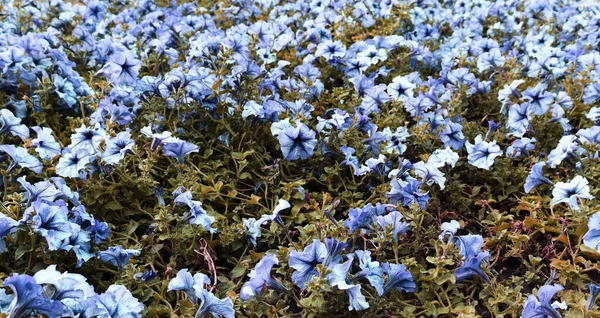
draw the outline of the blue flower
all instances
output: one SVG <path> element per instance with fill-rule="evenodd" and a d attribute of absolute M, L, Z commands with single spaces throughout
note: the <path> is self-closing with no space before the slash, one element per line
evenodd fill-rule
<path fill-rule="evenodd" d="M 12 158 L 12 162 L 7 169 L 7 174 L 17 167 L 26 168 L 38 174 L 41 173 L 43 166 L 41 162 L 35 157 L 29 154 L 25 148 L 21 147 L 16 147 L 12 145 L 0 145 L 0 152 L 3 152 Z"/>
<path fill-rule="evenodd" d="M 13 136 L 17 136 L 24 140 L 25 138 L 29 138 L 30 134 L 29 133 L 29 129 L 23 124 L 21 124 L 21 119 L 14 116 L 14 115 L 10 110 L 6 109 L 0 109 L 0 135 L 6 132 L 10 132 Z"/>
<path fill-rule="evenodd" d="M 107 250 L 98 252 L 98 255 L 102 262 L 107 263 L 107 262 L 117 267 L 122 271 L 128 263 L 131 257 L 140 255 L 142 249 L 123 249 L 121 245 L 117 245 L 119 246 L 109 247 Z"/>
<path fill-rule="evenodd" d="M 393 211 L 388 214 L 384 216 L 377 216 L 377 222 L 383 230 L 391 229 L 392 238 L 396 243 L 398 240 L 398 235 L 406 235 L 408 228 L 408 223 L 402 221 L 403 215 L 397 211 Z"/>
<path fill-rule="evenodd" d="M 597 298 L 600 293 L 600 286 L 594 283 L 590 283 L 586 286 L 588 286 L 590 290 L 590 295 L 588 299 L 586 308 L 587 310 L 591 310 L 595 304 Z"/>
<path fill-rule="evenodd" d="M 102 69 L 97 72 L 95 76 L 104 76 L 109 78 L 113 85 L 124 84 L 135 84 L 138 78 L 138 74 L 141 67 L 141 61 L 137 60 L 133 52 L 129 50 L 126 50 L 122 52 L 116 52 L 110 56 L 108 62 L 104 65 Z"/>
<path fill-rule="evenodd" d="M 548 110 L 554 99 L 551 93 L 545 91 L 547 84 L 543 83 L 538 83 L 535 87 L 526 89 L 522 94 L 524 99 L 528 101 L 531 105 L 533 113 L 537 115 L 541 115 L 545 114 Z"/>
<path fill-rule="evenodd" d="M 174 138 L 173 137 L 170 141 L 166 142 L 162 148 L 163 152 L 165 156 L 175 157 L 179 163 L 179 164 L 183 165 L 185 161 L 185 157 L 191 153 L 199 151 L 199 147 L 191 143 L 181 140 Z"/>
<path fill-rule="evenodd" d="M 352 167 L 353 172 L 355 176 L 359 176 L 363 175 L 367 173 L 367 169 L 363 166 L 361 168 L 359 161 L 357 157 L 353 155 L 355 153 L 355 149 L 350 147 L 345 146 L 341 146 L 340 149 L 344 155 L 345 156 L 345 160 L 344 160 L 339 164 L 342 166 L 348 165 L 348 166 Z"/>
<path fill-rule="evenodd" d="M 175 137 L 172 137 L 172 133 L 167 131 L 160 133 L 156 133 L 152 132 L 152 128 L 149 124 L 148 126 L 144 127 L 140 130 L 141 133 L 148 137 L 152 138 L 151 146 L 151 150 L 154 151 L 161 145 L 168 142 L 173 142 L 177 140 Z"/>
<path fill-rule="evenodd" d="M 183 269 L 179 270 L 175 278 L 170 280 L 168 286 L 168 291 L 184 291 L 192 303 L 196 304 L 197 302 L 196 289 L 202 289 L 204 285 L 210 285 L 210 280 L 208 276 L 202 273 L 196 273 L 193 277 L 186 267 Z"/>
<path fill-rule="evenodd" d="M 455 220 L 451 220 L 450 222 L 445 222 L 441 224 L 441 233 L 439 236 L 440 241 L 444 242 L 445 241 L 447 236 L 449 236 L 449 237 L 448 241 L 452 241 L 458 229 L 460 229 L 460 223 Z"/>
<path fill-rule="evenodd" d="M 82 124 L 80 128 L 75 129 L 76 133 L 71 136 L 71 144 L 67 147 L 71 153 L 76 153 L 84 151 L 90 154 L 94 154 L 98 151 L 100 143 L 104 141 L 106 137 L 106 131 L 97 124 L 91 127 L 87 127 Z"/>
<path fill-rule="evenodd" d="M 554 318 L 561 318 L 562 316 L 556 311 L 555 307 L 562 306 L 556 302 L 552 304 L 550 303 L 555 294 L 560 291 L 564 289 L 561 285 L 556 284 L 554 285 L 545 285 L 541 287 L 538 291 L 538 297 L 530 295 L 525 302 L 521 318 L 526 318 L 545 317 Z"/>
<path fill-rule="evenodd" d="M 383 295 L 383 286 L 384 282 L 383 275 L 383 269 L 378 261 L 372 261 L 371 255 L 371 251 L 356 250 L 354 254 L 358 258 L 359 262 L 359 266 L 361 270 L 357 273 L 355 275 L 352 279 L 354 281 L 362 278 L 366 278 L 369 282 L 376 290 L 378 295 L 381 296 Z"/>
<path fill-rule="evenodd" d="M 173 202 L 177 205 L 181 205 L 182 204 L 186 205 L 190 208 L 190 212 L 188 214 L 185 219 L 189 219 L 191 224 L 201 225 L 204 229 L 214 234 L 217 230 L 216 228 L 212 228 L 212 224 L 215 220 L 213 216 L 208 215 L 206 211 L 203 207 L 201 202 L 199 201 L 192 200 L 192 194 L 189 190 L 185 192 L 177 195 Z"/>
<path fill-rule="evenodd" d="M 487 275 L 481 268 L 481 263 L 490 257 L 490 253 L 487 251 L 481 252 L 475 256 L 469 258 L 463 261 L 463 264 L 459 268 L 455 270 L 456 281 L 460 282 L 473 276 L 478 276 L 483 281 L 487 283 L 491 283 Z"/>
<path fill-rule="evenodd" d="M 482 169 L 489 170 L 493 164 L 495 158 L 502 155 L 502 152 L 497 144 L 495 140 L 490 143 L 482 140 L 482 136 L 478 135 L 475 139 L 475 144 L 471 144 L 470 142 L 466 142 L 467 151 L 469 155 L 468 156 L 468 163 Z"/>
<path fill-rule="evenodd" d="M 243 219 L 243 224 L 246 230 L 246 234 L 248 238 L 249 244 L 256 246 L 257 241 L 256 243 L 257 238 L 261 236 L 261 232 L 260 228 L 263 224 L 267 222 L 267 220 L 262 218 L 258 220 L 254 218 L 250 218 L 248 219 Z"/>
<path fill-rule="evenodd" d="M 316 133 L 308 128 L 307 126 L 299 122 L 296 128 L 289 127 L 280 132 L 278 136 L 282 152 L 286 160 L 295 160 L 300 159 L 304 160 L 313 155 L 313 151 L 318 141 L 315 139 Z"/>
<path fill-rule="evenodd" d="M 296 270 L 292 275 L 292 279 L 295 284 L 301 288 L 305 288 L 305 284 L 311 280 L 313 276 L 319 275 L 316 269 L 316 265 L 323 263 L 328 254 L 328 251 L 325 244 L 315 238 L 313 242 L 306 247 L 303 252 L 291 251 L 289 255 L 289 259 L 288 263 L 290 267 Z"/>
<path fill-rule="evenodd" d="M 459 253 L 463 256 L 463 260 L 472 258 L 476 256 L 481 252 L 484 243 L 482 235 L 466 234 L 468 235 L 454 236 L 453 240 L 455 245 L 459 248 Z"/>
<path fill-rule="evenodd" d="M 13 234 L 16 230 L 16 226 L 18 225 L 18 222 L 11 218 L 1 213 L 0 214 L 0 253 L 2 253 L 6 251 L 6 245 L 5 238 L 9 235 Z"/>
<path fill-rule="evenodd" d="M 279 263 L 277 256 L 272 254 L 270 255 L 266 255 L 257 263 L 255 267 L 247 276 L 251 279 L 243 285 L 240 292 L 240 298 L 243 300 L 247 300 L 252 297 L 254 297 L 260 293 L 264 286 L 282 291 L 285 291 L 285 287 L 271 277 L 271 271 L 273 266 Z"/>
<path fill-rule="evenodd" d="M 33 185 L 31 183 L 27 182 L 24 176 L 20 176 L 17 180 L 21 186 L 27 191 L 27 195 L 23 198 L 28 202 L 28 205 L 38 200 L 54 201 L 56 199 L 62 194 L 51 182 L 47 181 L 42 181 L 38 182 Z"/>
<path fill-rule="evenodd" d="M 72 152 L 68 149 L 65 149 L 56 166 L 56 172 L 59 176 L 64 177 L 85 179 L 86 173 L 86 168 L 92 158 L 90 154 L 86 150 L 81 150 L 77 152 Z"/>
<path fill-rule="evenodd" d="M 106 141 L 106 148 L 102 155 L 102 159 L 105 163 L 116 165 L 124 158 L 126 154 L 134 154 L 133 147 L 135 144 L 128 129 L 125 131 L 123 131 L 117 134 L 117 136 Z"/>
<path fill-rule="evenodd" d="M 35 201 L 32 205 L 25 213 L 24 218 L 26 219 L 31 217 L 31 213 L 35 211 L 35 214 L 32 218 L 33 221 L 32 228 L 35 232 L 43 236 L 46 240 L 50 251 L 59 249 L 62 245 L 63 241 L 71 237 L 72 232 L 71 225 L 68 219 L 68 209 L 64 201 L 59 201 L 56 203 L 52 203 L 45 201 Z"/>
<path fill-rule="evenodd" d="M 61 153 L 61 147 L 52 134 L 52 129 L 45 127 L 35 126 L 31 128 L 37 133 L 37 137 L 31 141 L 31 144 L 36 147 L 35 151 L 39 154 L 40 158 L 48 160 L 53 158 Z"/>
<path fill-rule="evenodd" d="M 600 253 L 600 212 L 596 212 L 598 213 L 593 214 L 588 221 L 588 231 L 583 237 L 583 241 L 584 245 L 590 248 L 594 249 Z"/>
<path fill-rule="evenodd" d="M 106 291 L 105 293 L 86 299 L 85 306 L 85 317 L 108 318 L 138 318 L 142 317 L 141 313 L 144 307 L 131 293 L 125 286 L 119 285 L 111 285 Z"/>
<path fill-rule="evenodd" d="M 10 287 L 16 295 L 8 309 L 9 317 L 13 318 L 27 317 L 34 313 L 40 313 L 52 318 L 62 317 L 63 307 L 60 301 L 53 300 L 49 299 L 44 296 L 43 288 L 37 283 L 33 277 L 24 274 L 20 275 L 14 274 L 13 276 L 9 277 L 4 280 L 4 285 Z"/>
<path fill-rule="evenodd" d="M 427 192 L 423 193 L 419 192 L 419 188 L 422 183 L 415 180 L 411 180 L 402 188 L 403 206 L 408 206 L 413 203 L 418 203 L 421 209 L 425 209 L 428 199 L 429 201 L 429 196 Z"/>
<path fill-rule="evenodd" d="M 453 122 L 449 120 L 444 124 L 444 128 L 440 135 L 440 140 L 444 143 L 444 147 L 450 147 L 455 150 L 458 150 L 462 148 L 465 142 L 464 136 L 462 132 L 462 125 Z"/>
<path fill-rule="evenodd" d="M 86 278 L 79 274 L 74 274 L 65 272 L 61 273 L 56 270 L 56 265 L 49 265 L 47 268 L 39 271 L 33 276 L 36 282 L 41 285 L 52 285 L 53 288 L 44 288 L 45 296 L 53 300 L 60 301 L 63 305 L 63 315 L 75 316 L 84 312 L 83 302 L 88 297 L 95 295 L 93 287 L 87 283 Z"/>
<path fill-rule="evenodd" d="M 195 317 L 203 317 L 209 313 L 216 317 L 235 318 L 235 311 L 233 307 L 233 301 L 229 298 L 219 299 L 213 294 L 203 288 L 196 291 L 200 305 Z"/>
<path fill-rule="evenodd" d="M 55 88 L 54 90 L 60 99 L 61 102 L 69 107 L 72 107 L 78 103 L 77 94 L 73 85 L 67 78 L 60 77 L 62 76 L 55 74 L 53 76 L 53 81 Z"/>
<path fill-rule="evenodd" d="M 81 267 L 85 262 L 94 257 L 95 255 L 90 252 L 91 246 L 91 238 L 90 233 L 82 230 L 79 224 L 71 223 L 70 225 L 72 233 L 68 240 L 65 240 L 60 248 L 61 250 L 70 251 L 72 250 L 75 254 L 77 259 L 77 268 Z"/>
<path fill-rule="evenodd" d="M 323 261 L 323 265 L 327 267 L 338 264 L 341 260 L 341 256 L 338 254 L 349 245 L 347 243 L 338 241 L 338 240 L 331 238 L 326 238 L 325 240 L 327 255 Z"/>
<path fill-rule="evenodd" d="M 543 166 L 546 164 L 543 162 L 537 162 L 532 168 L 531 172 L 527 177 L 525 182 L 524 187 L 526 193 L 530 193 L 533 188 L 541 184 L 547 184 L 553 186 L 553 182 L 551 181 L 543 175 Z"/>
<path fill-rule="evenodd" d="M 398 264 L 382 263 L 383 269 L 387 275 L 387 279 L 383 287 L 383 292 L 384 294 L 390 291 L 395 288 L 396 290 L 401 291 L 413 292 L 416 288 L 416 285 L 411 274 L 404 265 Z"/>
<path fill-rule="evenodd" d="M 515 140 L 511 146 L 506 149 L 506 156 L 514 158 L 522 156 L 529 156 L 529 151 L 534 149 L 533 143 L 537 142 L 535 138 L 529 138 L 523 137 L 523 138 Z"/>
<path fill-rule="evenodd" d="M 336 288 L 340 290 L 345 290 L 350 298 L 350 304 L 348 308 L 350 310 L 364 310 L 369 308 L 369 304 L 364 296 L 361 292 L 361 288 L 360 284 L 352 285 L 348 283 L 348 274 L 354 258 L 350 255 L 348 261 L 336 265 L 332 267 L 331 273 L 326 276 L 326 278 L 331 286 Z"/>
<path fill-rule="evenodd" d="M 589 188 L 587 179 L 581 176 L 575 176 L 569 183 L 559 182 L 555 185 L 552 191 L 553 199 L 552 197 L 551 205 L 553 206 L 559 203 L 567 203 L 573 210 L 578 211 L 580 210 L 578 203 L 578 199 L 594 199 L 594 197 L 589 193 L 590 189 Z"/>

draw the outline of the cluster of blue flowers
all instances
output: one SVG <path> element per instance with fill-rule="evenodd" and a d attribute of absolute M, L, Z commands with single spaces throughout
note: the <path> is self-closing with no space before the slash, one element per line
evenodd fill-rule
<path fill-rule="evenodd" d="M 258 203 L 261 186 L 275 179 L 240 171 L 249 164 L 235 161 L 240 187 L 253 188 L 246 205 L 236 206 L 236 219 L 249 249 L 267 245 L 262 232 L 267 225 L 286 233 L 289 246 L 277 253 L 265 249 L 240 289 L 219 298 L 218 280 L 198 271 L 194 276 L 185 268 L 161 268 L 169 279 L 167 291 L 182 292 L 198 308 L 196 316 L 234 317 L 238 306 L 271 290 L 282 294 L 321 283 L 348 295 L 348 310 L 367 310 L 371 305 L 362 291 L 372 287 L 379 298 L 395 290 L 408 293 L 418 290 L 418 281 L 397 256 L 398 245 L 409 236 L 415 220 L 406 217 L 408 209 L 423 213 L 451 186 L 457 189 L 452 173 L 466 170 L 468 174 L 490 173 L 502 159 L 502 170 L 516 162 L 527 170 L 527 178 L 515 181 L 526 194 L 550 195 L 549 209 L 568 209 L 570 215 L 590 210 L 584 200 L 595 200 L 589 167 L 599 158 L 600 130 L 600 6 L 554 1 L 384 0 L 208 1 L 208 8 L 194 2 L 174 1 L 164 5 L 154 0 L 85 1 L 76 3 L 54 0 L 40 3 L 0 0 L 0 195 L 0 253 L 20 254 L 24 236 L 33 252 L 41 243 L 44 253 L 75 255 L 76 265 L 60 264 L 26 269 L 32 274 L 8 272 L 0 292 L 0 311 L 11 317 L 141 317 L 145 307 L 123 284 L 112 284 L 99 295 L 81 274 L 56 271 L 56 266 L 75 271 L 98 258 L 110 273 L 122 272 L 151 249 L 152 239 L 126 246 L 112 243 L 111 236 L 134 238 L 122 233 L 127 224 L 114 224 L 85 208 L 101 195 L 83 201 L 80 193 L 97 191 L 98 180 L 116 185 L 114 170 L 142 172 L 156 192 L 157 210 L 170 212 L 149 217 L 152 223 L 172 217 L 199 236 L 229 240 L 231 228 L 223 215 L 201 200 L 197 181 L 182 183 L 156 174 L 197 174 L 215 184 L 197 164 L 201 155 L 208 157 L 219 147 L 229 149 L 238 132 L 265 143 L 258 148 L 272 164 L 263 171 L 277 170 L 281 178 L 300 175 L 303 182 L 284 184 L 303 196 L 265 194 L 266 206 Z M 289 236 L 298 209 L 316 206 L 309 196 L 324 191 L 305 180 L 318 180 L 326 169 L 362 183 L 352 191 L 376 194 L 345 201 L 346 211 L 335 213 L 339 200 L 329 209 L 318 210 L 331 222 L 310 235 Z M 458 235 L 460 223 L 438 215 L 444 252 L 456 246 L 461 264 L 453 269 L 456 283 L 477 278 L 488 285 L 493 281 L 486 271 L 491 259 L 483 234 Z M 561 317 L 556 309 L 567 309 L 566 303 L 549 303 L 562 286 L 546 284 L 524 301 L 523 317 Z M 583 245 L 600 253 L 600 214 L 591 212 Z M 378 261 L 379 251 L 391 237 L 396 261 Z M 545 130 L 560 130 L 557 140 L 541 140 Z M 271 212 L 261 214 L 241 213 L 252 204 Z M 154 268 L 139 276 L 147 283 L 159 277 Z M 168 163 L 161 173 L 152 172 L 152 164 L 161 159 Z M 482 114 L 472 111 L 477 103 L 494 106 Z M 374 251 L 367 248 L 368 239 L 384 242 Z M 272 275 L 276 264 L 290 275 Z M 163 193 L 167 188 L 173 197 L 168 207 Z M 357 236 L 366 242 L 361 250 L 356 245 Z M 222 165 L 211 162 L 206 166 L 217 171 Z M 392 28 L 382 26 L 392 20 L 399 20 Z M 235 197 L 239 191 L 233 188 L 226 196 Z M 247 184 L 253 177 L 262 183 Z"/>

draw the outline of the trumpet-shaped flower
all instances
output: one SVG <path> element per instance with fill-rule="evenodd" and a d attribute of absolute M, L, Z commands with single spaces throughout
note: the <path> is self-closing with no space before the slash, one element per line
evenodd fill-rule
<path fill-rule="evenodd" d="M 482 140 L 482 136 L 478 135 L 475 139 L 474 145 L 467 141 L 466 144 L 468 155 L 468 160 L 470 164 L 482 169 L 489 170 L 492 165 L 493 165 L 495 158 L 502 155 L 502 152 L 499 146 L 497 145 L 495 140 L 491 142 L 487 142 Z"/>
<path fill-rule="evenodd" d="M 304 160 L 313 155 L 313 151 L 318 141 L 315 139 L 316 133 L 308 128 L 305 124 L 299 123 L 296 128 L 292 127 L 289 127 L 281 131 L 278 136 L 282 152 L 286 160 L 295 160 L 300 159 Z"/>
<path fill-rule="evenodd" d="M 553 197 L 551 203 L 552 207 L 553 206 L 559 203 L 567 203 L 573 210 L 578 211 L 580 210 L 578 203 L 578 199 L 593 199 L 594 197 L 589 193 L 590 189 L 589 188 L 587 179 L 581 176 L 577 176 L 568 183 L 562 182 L 558 182 L 554 187 L 552 193 Z"/>

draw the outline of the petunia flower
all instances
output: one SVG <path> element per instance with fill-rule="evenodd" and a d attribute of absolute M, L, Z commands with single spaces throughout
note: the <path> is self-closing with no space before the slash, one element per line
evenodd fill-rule
<path fill-rule="evenodd" d="M 173 202 L 177 205 L 187 205 L 190 209 L 189 213 L 184 217 L 185 220 L 189 220 L 190 224 L 200 225 L 206 230 L 212 233 L 216 233 L 217 229 L 212 227 L 215 218 L 207 214 L 207 213 L 200 201 L 192 200 L 192 195 L 191 191 L 187 191 L 176 195 L 177 190 L 176 192 L 172 193 L 176 196 Z"/>
<path fill-rule="evenodd" d="M 331 272 L 326 277 L 330 285 L 335 288 L 346 291 L 350 299 L 350 304 L 347 310 L 364 310 L 369 308 L 369 304 L 364 296 L 361 292 L 361 288 L 360 284 L 349 284 L 348 279 L 348 273 L 353 261 L 353 257 L 349 256 L 347 261 L 333 266 Z"/>
<path fill-rule="evenodd" d="M 196 304 L 197 302 L 196 290 L 195 286 L 210 285 L 210 278 L 206 275 L 202 273 L 196 273 L 193 277 L 186 267 L 178 271 L 176 277 L 170 280 L 168 286 L 168 291 L 184 291 L 192 303 Z"/>
<path fill-rule="evenodd" d="M 86 151 L 91 154 L 95 154 L 99 149 L 99 145 L 105 140 L 106 136 L 106 131 L 98 124 L 93 125 L 95 126 L 88 127 L 82 124 L 80 128 L 75 129 L 76 133 L 71 136 L 71 143 L 68 147 L 71 153 L 74 153 L 82 151 Z"/>
<path fill-rule="evenodd" d="M 371 251 L 356 250 L 354 253 L 359 261 L 359 266 L 361 270 L 352 277 L 352 281 L 364 278 L 368 280 L 372 287 L 376 289 L 378 296 L 383 296 L 383 286 L 384 282 L 383 275 L 383 269 L 378 261 L 373 261 L 371 257 Z"/>
<path fill-rule="evenodd" d="M 587 179 L 581 176 L 576 176 L 568 183 L 560 182 L 556 183 L 554 187 L 552 192 L 553 198 L 552 197 L 551 205 L 553 206 L 559 203 L 567 203 L 573 210 L 578 211 L 580 210 L 578 203 L 578 199 L 594 199 L 594 197 L 589 193 L 590 189 L 589 188 Z"/>
<path fill-rule="evenodd" d="M 14 116 L 14 115 L 9 109 L 3 108 L 5 109 L 0 109 L 0 135 L 9 131 L 13 136 L 17 136 L 23 140 L 26 138 L 29 138 L 30 135 L 29 130 L 25 124 L 21 124 L 21 119 Z"/>
<path fill-rule="evenodd" d="M 493 164 L 495 158 L 502 155 L 502 152 L 499 146 L 497 145 L 495 140 L 491 142 L 487 142 L 482 140 L 482 136 L 480 134 L 475 138 L 474 145 L 467 141 L 466 144 L 468 155 L 468 163 L 482 169 L 489 170 Z"/>
<path fill-rule="evenodd" d="M 128 263 L 131 257 L 140 255 L 142 249 L 125 249 L 120 245 L 114 246 L 108 248 L 107 250 L 98 252 L 98 257 L 105 263 L 109 263 L 115 266 L 121 270 L 123 270 Z"/>
<path fill-rule="evenodd" d="M 240 293 L 240 297 L 242 300 L 246 300 L 259 294 L 264 287 L 275 289 L 281 291 L 285 291 L 285 287 L 271 277 L 271 271 L 273 266 L 280 263 L 275 255 L 271 254 L 262 257 L 255 267 L 247 276 L 251 279 L 242 286 Z"/>
<path fill-rule="evenodd" d="M 87 299 L 85 303 L 85 317 L 111 318 L 118 317 L 138 318 L 142 317 L 141 313 L 144 308 L 143 304 L 138 301 L 125 286 L 119 285 L 111 285 L 104 293 Z"/>
<path fill-rule="evenodd" d="M 110 56 L 108 61 L 94 76 L 104 76 L 109 78 L 113 85 L 126 84 L 134 84 L 138 79 L 138 74 L 141 67 L 141 61 L 138 60 L 132 51 L 128 50 L 124 50 L 123 52 L 116 52 Z"/>
<path fill-rule="evenodd" d="M 554 99 L 551 93 L 545 91 L 548 85 L 544 83 L 538 83 L 535 87 L 531 87 L 525 90 L 522 94 L 524 99 L 528 101 L 531 105 L 533 113 L 537 115 L 541 115 L 545 114 L 548 110 Z"/>
<path fill-rule="evenodd" d="M 281 131 L 278 136 L 282 152 L 286 160 L 295 160 L 300 159 L 304 160 L 313 155 L 313 152 L 318 140 L 315 139 L 316 133 L 308 128 L 307 126 L 299 122 L 296 128 L 289 127 Z"/>
<path fill-rule="evenodd" d="M 460 150 L 465 142 L 464 136 L 462 132 L 462 125 L 453 122 L 448 120 L 444 125 L 444 129 L 440 134 L 440 140 L 444 143 L 444 147 L 449 147 L 455 150 Z"/>
<path fill-rule="evenodd" d="M 162 149 L 165 156 L 175 157 L 179 163 L 179 164 L 183 165 L 185 161 L 185 157 L 191 153 L 199 151 L 199 147 L 189 142 L 174 138 L 171 138 L 168 142 L 164 142 Z"/>
<path fill-rule="evenodd" d="M 131 134 L 128 128 L 127 130 L 119 133 L 113 138 L 106 140 L 106 147 L 104 152 L 102 155 L 102 160 L 108 164 L 116 165 L 124 158 L 126 154 L 134 154 L 133 148 L 135 144 L 131 138 Z"/>
<path fill-rule="evenodd" d="M 49 250 L 53 251 L 60 248 L 64 240 L 68 239 L 72 233 L 71 224 L 68 219 L 68 209 L 64 201 L 58 201 L 54 203 L 46 201 L 35 201 L 30 208 L 27 209 L 24 215 L 24 221 L 30 219 L 34 222 L 31 227 L 37 233 L 44 237 L 47 241 Z M 35 212 L 35 216 L 31 217 L 32 212 Z"/>
<path fill-rule="evenodd" d="M 457 269 L 456 269 L 454 273 L 457 282 L 460 282 L 471 277 L 476 276 L 486 283 L 491 283 L 487 275 L 481 268 L 481 263 L 490 257 L 490 253 L 487 251 L 481 252 L 475 256 L 473 256 L 463 261 L 462 265 Z"/>
<path fill-rule="evenodd" d="M 84 301 L 88 298 L 96 295 L 92 286 L 86 282 L 88 281 L 83 275 L 65 272 L 61 273 L 56 270 L 56 265 L 50 265 L 46 268 L 35 273 L 34 278 L 37 283 L 44 286 L 45 296 L 56 301 L 60 301 L 63 305 L 63 315 L 76 316 L 85 312 L 83 305 Z M 48 288 L 49 284 L 53 288 Z"/>
<path fill-rule="evenodd" d="M 311 280 L 313 276 L 317 275 L 316 265 L 322 263 L 327 256 L 328 252 L 325 244 L 315 238 L 312 243 L 307 246 L 302 252 L 294 251 L 290 252 L 288 263 L 291 268 L 295 269 L 294 273 L 292 273 L 292 280 L 299 288 L 305 288 L 305 284 Z"/>
<path fill-rule="evenodd" d="M 406 235 L 408 228 L 408 223 L 401 221 L 405 217 L 398 211 L 393 211 L 388 214 L 384 216 L 377 216 L 376 220 L 380 227 L 386 232 L 388 228 L 391 229 L 392 238 L 396 243 L 398 240 L 398 236 L 402 235 Z"/>
<path fill-rule="evenodd" d="M 217 298 L 214 294 L 202 288 L 196 291 L 200 305 L 195 317 L 203 317 L 210 313 L 215 317 L 235 318 L 235 311 L 233 307 L 233 301 L 228 297 L 221 299 Z"/>
<path fill-rule="evenodd" d="M 525 182 L 524 187 L 526 193 L 530 193 L 533 188 L 539 185 L 543 184 L 547 184 L 552 186 L 555 184 L 543 175 L 543 168 L 545 164 L 544 162 L 537 162 L 532 168 L 531 172 L 527 177 Z"/>
<path fill-rule="evenodd" d="M 538 291 L 538 297 L 530 295 L 525 302 L 523 311 L 521 317 L 524 318 L 544 317 L 555 318 L 559 318 L 563 317 L 555 309 L 560 306 L 558 303 L 550 303 L 555 294 L 560 291 L 564 289 L 561 285 L 556 284 L 554 285 L 545 285 L 541 287 Z"/>
<path fill-rule="evenodd" d="M 53 201 L 61 195 L 61 191 L 58 190 L 51 182 L 47 181 L 41 181 L 34 184 L 28 183 L 23 175 L 16 180 L 26 190 L 27 194 L 24 199 L 30 204 L 38 200 L 42 200 Z"/>
<path fill-rule="evenodd" d="M 7 169 L 7 174 L 13 170 L 17 167 L 26 168 L 38 174 L 41 173 L 43 166 L 41 162 L 35 157 L 29 154 L 25 148 L 21 147 L 16 147 L 13 145 L 8 144 L 6 145 L 0 145 L 0 152 L 3 152 L 10 156 L 12 161 Z"/>
<path fill-rule="evenodd" d="M 414 203 L 418 203 L 421 209 L 425 209 L 427 202 L 430 198 L 427 191 L 424 193 L 419 191 L 419 188 L 422 183 L 415 180 L 410 180 L 406 185 L 402 187 L 403 206 L 408 206 Z"/>
<path fill-rule="evenodd" d="M 600 286 L 594 283 L 590 283 L 586 286 L 588 286 L 590 290 L 590 295 L 587 302 L 586 308 L 588 311 L 592 309 L 595 304 L 597 298 L 600 293 Z"/>
<path fill-rule="evenodd" d="M 383 263 L 382 264 L 383 269 L 387 276 L 386 282 L 383 287 L 383 294 L 387 293 L 394 289 L 399 291 L 414 292 L 416 288 L 412 275 L 406 268 L 403 264 Z"/>
<path fill-rule="evenodd" d="M 175 142 L 177 139 L 174 137 L 172 137 L 172 133 L 167 131 L 160 133 L 154 133 L 152 130 L 151 125 L 147 125 L 149 126 L 143 127 L 140 131 L 141 133 L 146 136 L 152 138 L 151 146 L 151 150 L 154 151 L 161 145 L 164 143 L 171 142 Z"/>
<path fill-rule="evenodd" d="M 37 133 L 37 138 L 31 140 L 31 144 L 35 147 L 35 151 L 39 154 L 40 158 L 48 160 L 53 158 L 61 153 L 61 147 L 52 134 L 52 129 L 45 127 L 35 126 L 31 128 Z"/>
<path fill-rule="evenodd" d="M 588 247 L 594 249 L 600 253 L 600 213 L 596 212 L 598 213 L 593 214 L 588 221 L 588 231 L 583 237 L 583 244 Z"/>
<path fill-rule="evenodd" d="M 18 222 L 11 218 L 1 213 L 0 214 L 0 253 L 2 253 L 6 251 L 6 244 L 5 240 L 7 236 L 12 235 L 16 232 L 16 228 L 18 224 Z"/>
<path fill-rule="evenodd" d="M 4 285 L 13 290 L 15 296 L 8 310 L 8 317 L 14 318 L 31 316 L 31 314 L 43 314 L 51 318 L 57 318 L 62 316 L 63 311 L 63 307 L 60 301 L 52 300 L 44 296 L 43 288 L 35 280 L 32 276 L 23 274 L 21 275 L 14 274 L 4 280 Z"/>
<path fill-rule="evenodd" d="M 56 172 L 59 176 L 63 177 L 76 178 L 84 179 L 86 175 L 86 168 L 92 158 L 89 152 L 85 150 L 81 150 L 76 152 L 72 152 L 68 149 L 65 149 L 56 166 Z"/>

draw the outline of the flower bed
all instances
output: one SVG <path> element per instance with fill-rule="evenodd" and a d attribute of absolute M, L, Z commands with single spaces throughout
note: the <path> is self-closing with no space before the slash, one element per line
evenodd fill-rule
<path fill-rule="evenodd" d="M 8 317 L 292 317 L 514 317 L 600 317 L 595 301 L 600 289 L 600 215 L 595 196 L 599 187 L 600 97 L 600 5 L 552 1 L 275 1 L 70 1 L 26 2 L 0 0 L 0 251 L 4 260 L 0 266 L 0 312 Z"/>

